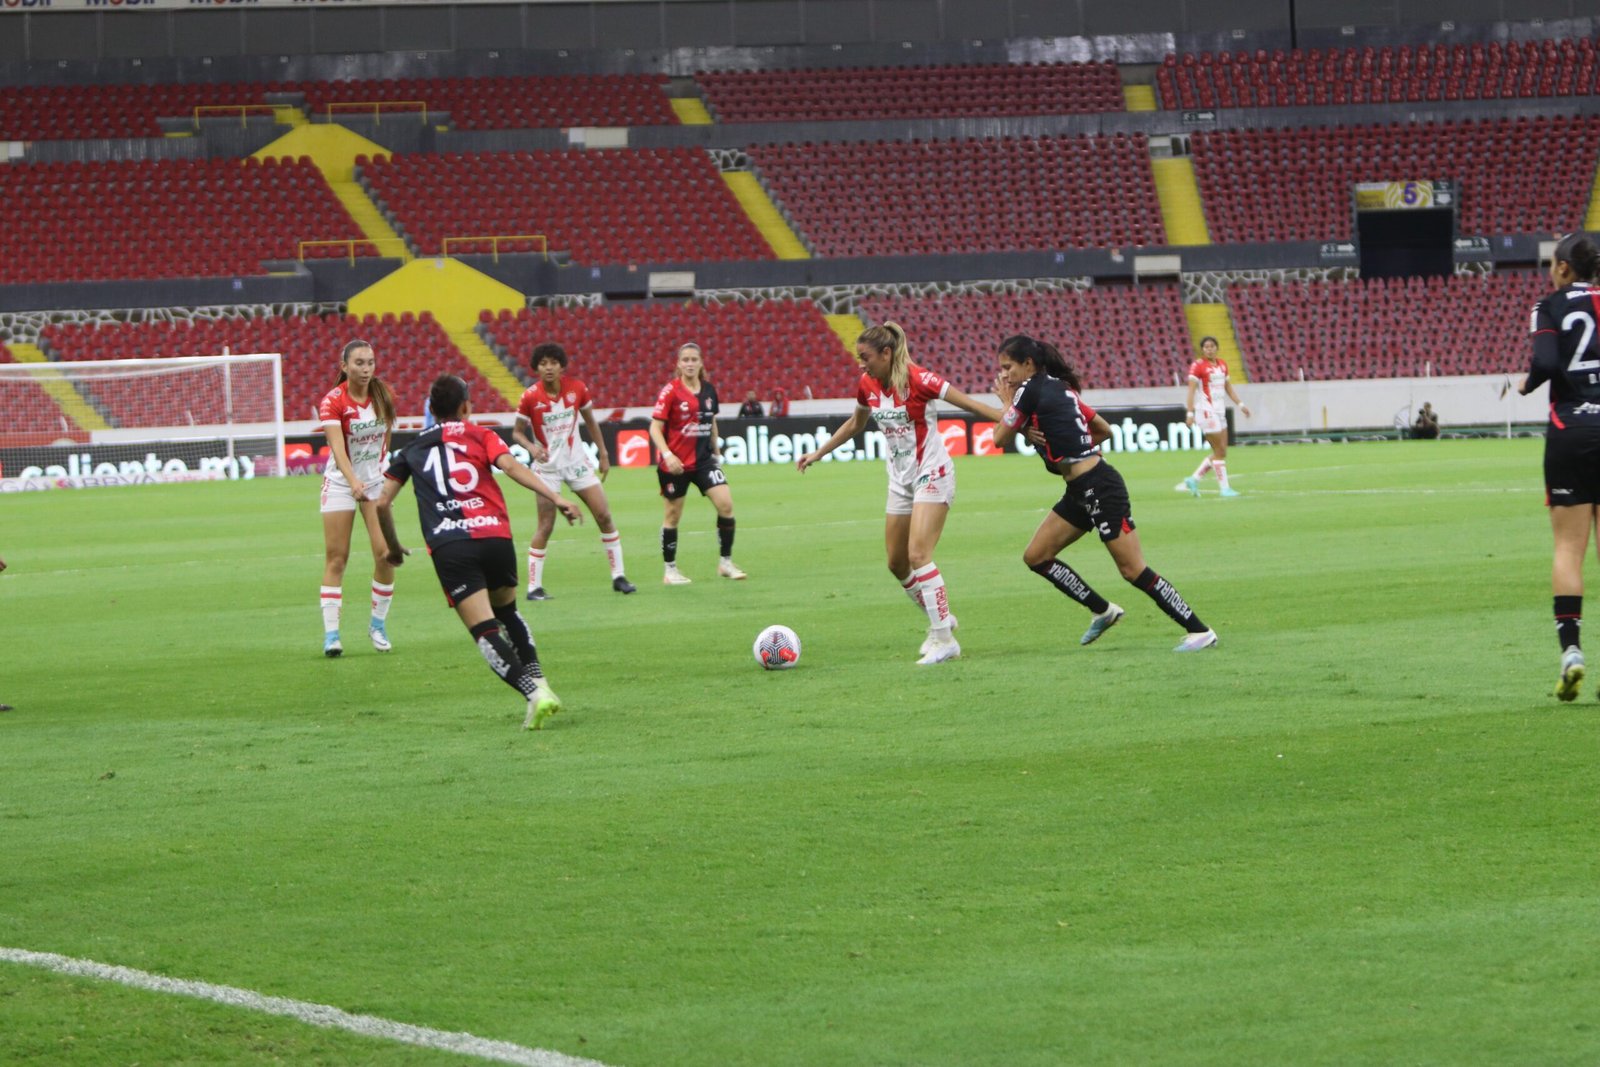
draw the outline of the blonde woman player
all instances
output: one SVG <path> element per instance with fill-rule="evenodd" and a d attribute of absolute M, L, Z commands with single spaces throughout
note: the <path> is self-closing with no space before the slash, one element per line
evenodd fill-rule
<path fill-rule="evenodd" d="M 571 488 L 594 517 L 610 569 L 613 590 L 631 595 L 637 588 L 625 577 L 620 535 L 614 524 L 602 483 L 611 467 L 608 452 L 593 413 L 589 391 L 584 381 L 564 377 L 570 359 L 561 344 L 549 342 L 534 346 L 529 363 L 539 379 L 522 395 L 512 435 L 514 440 L 528 450 L 534 461 L 533 470 L 558 494 L 563 483 Z M 538 500 L 538 524 L 528 549 L 527 600 L 540 601 L 551 598 L 543 586 L 542 575 L 548 543 L 553 532 L 556 508 L 542 495 Z M 577 432 L 580 418 L 598 449 L 598 471 L 590 459 Z"/>
<path fill-rule="evenodd" d="M 911 363 L 905 331 L 897 323 L 887 322 L 862 332 L 856 343 L 856 357 L 864 372 L 859 381 L 853 416 L 816 450 L 798 458 L 797 467 L 802 473 L 866 427 L 869 418 L 876 420 L 886 439 L 888 479 L 885 532 L 886 563 L 910 599 L 926 613 L 929 633 L 919 650 L 918 665 L 932 665 L 959 657 L 961 649 L 953 634 L 958 622 L 949 609 L 946 584 L 932 558 L 955 495 L 954 467 L 937 427 L 936 401 L 942 400 L 997 423 L 1002 413 L 967 396 L 936 373 Z"/>
<path fill-rule="evenodd" d="M 1188 491 L 1197 498 L 1200 494 L 1199 481 L 1208 473 L 1214 473 L 1220 485 L 1220 495 L 1225 498 L 1238 497 L 1239 493 L 1230 486 L 1226 467 L 1227 433 L 1224 396 L 1231 399 L 1245 417 L 1250 417 L 1250 409 L 1241 402 L 1229 378 L 1229 367 L 1219 356 L 1219 344 L 1214 337 L 1208 336 L 1201 339 L 1201 355 L 1189 367 L 1185 403 L 1187 424 L 1200 427 L 1211 450 L 1193 474 L 1187 477 L 1175 489 Z"/>
<path fill-rule="evenodd" d="M 348 342 L 341 351 L 339 383 L 320 400 L 317 413 L 330 448 L 320 498 L 325 544 L 325 559 L 320 598 L 324 629 L 323 652 L 330 659 L 343 654 L 340 632 L 343 578 L 348 562 L 355 515 L 359 509 L 368 533 L 374 559 L 369 637 L 375 650 L 386 653 L 392 647 L 385 630 L 394 590 L 394 567 L 387 559 L 387 546 L 377 520 L 376 501 L 383 488 L 382 470 L 396 413 L 392 392 L 376 373 L 376 359 L 371 343 L 359 339 Z"/>

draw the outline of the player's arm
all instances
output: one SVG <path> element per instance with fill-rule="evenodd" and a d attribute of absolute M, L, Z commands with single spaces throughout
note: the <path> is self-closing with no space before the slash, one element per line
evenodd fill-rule
<path fill-rule="evenodd" d="M 569 524 L 581 524 L 582 516 L 577 506 L 549 488 L 542 479 L 508 452 L 500 454 L 494 461 L 495 465 L 513 480 L 551 502 L 566 518 Z"/>
<path fill-rule="evenodd" d="M 1096 412 L 1088 427 L 1093 443 L 1098 446 L 1111 436 L 1111 427 L 1104 417 Z"/>
<path fill-rule="evenodd" d="M 537 463 L 547 457 L 546 449 L 534 438 L 531 420 L 526 416 L 518 414 L 515 419 L 511 435 L 514 442 L 523 446 Z"/>
<path fill-rule="evenodd" d="M 1187 381 L 1187 387 L 1185 400 L 1186 416 L 1186 424 L 1193 424 L 1195 417 L 1195 406 L 1197 389 L 1200 383 L 1198 378 L 1190 374 Z"/>
<path fill-rule="evenodd" d="M 597 474 L 600 480 L 604 481 L 611 465 L 608 449 L 593 412 L 592 406 L 586 404 L 580 411 L 583 423 L 598 451 L 597 460 L 598 467 Z"/>
<path fill-rule="evenodd" d="M 818 462 L 846 441 L 857 435 L 866 426 L 869 416 L 869 408 L 858 404 L 850 418 L 843 424 L 816 450 L 798 457 L 797 468 L 802 473 L 810 466 Z"/>
<path fill-rule="evenodd" d="M 385 476 L 383 490 L 377 502 L 376 512 L 379 526 L 387 547 L 386 559 L 392 566 L 400 566 L 410 551 L 401 545 L 395 528 L 392 509 L 392 505 L 404 483 L 391 476 Z"/>
<path fill-rule="evenodd" d="M 1241 402 L 1232 382 L 1231 378 L 1225 381 L 1225 390 L 1227 395 L 1233 402 L 1241 413 L 1246 417 L 1250 417 L 1250 409 Z"/>
<path fill-rule="evenodd" d="M 1561 362 L 1560 345 L 1560 335 L 1552 318 L 1542 303 L 1535 308 L 1532 323 L 1532 355 L 1528 372 L 1518 390 L 1520 394 L 1526 395 L 1553 377 L 1559 370 Z"/>
<path fill-rule="evenodd" d="M 711 449 L 713 460 L 720 464 L 722 457 L 720 442 L 721 439 L 716 418 L 714 415 L 711 420 Z"/>
<path fill-rule="evenodd" d="M 999 422 L 1002 417 L 1002 413 L 994 408 L 973 398 L 952 385 L 948 385 L 941 398 L 955 406 L 972 414 L 990 421 Z"/>
<path fill-rule="evenodd" d="M 674 474 L 682 474 L 684 469 L 681 461 L 668 447 L 664 436 L 665 422 L 659 418 L 652 418 L 649 429 L 649 436 L 668 472 Z"/>
<path fill-rule="evenodd" d="M 357 500 L 361 500 L 364 496 L 365 486 L 355 474 L 348 450 L 342 427 L 338 422 L 325 422 L 323 427 L 328 444 L 338 470 L 345 478 Z"/>

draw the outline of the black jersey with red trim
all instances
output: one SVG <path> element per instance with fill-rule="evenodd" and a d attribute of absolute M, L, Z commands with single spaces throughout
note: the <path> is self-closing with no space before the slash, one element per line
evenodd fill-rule
<path fill-rule="evenodd" d="M 1030 378 L 1018 388 L 1002 418 L 1009 428 L 1023 432 L 1029 427 L 1038 428 L 1047 440 L 1039 450 L 1039 455 L 1051 473 L 1065 473 L 1065 465 L 1101 454 L 1088 427 L 1097 414 L 1067 383 L 1041 372 Z"/>
<path fill-rule="evenodd" d="M 384 476 L 402 483 L 415 476 L 413 485 L 424 539 L 430 549 L 447 542 L 466 539 L 511 538 L 511 528 L 504 498 L 492 471 L 495 461 L 509 450 L 497 434 L 479 425 L 450 421 L 428 429 L 395 454 Z"/>
<path fill-rule="evenodd" d="M 1534 306 L 1530 327 L 1534 346 L 1526 386 L 1528 393 L 1545 381 L 1550 383 L 1550 428 L 1563 429 L 1570 425 L 1600 426 L 1600 287 L 1579 281 L 1547 295 Z"/>
<path fill-rule="evenodd" d="M 661 390 L 652 413 L 652 418 L 664 422 L 663 434 L 669 450 L 678 457 L 687 472 L 715 467 L 714 419 L 720 409 L 715 387 L 708 381 L 702 380 L 699 394 L 691 392 L 680 378 L 675 378 Z M 666 470 L 664 456 L 657 459 L 661 470 Z"/>

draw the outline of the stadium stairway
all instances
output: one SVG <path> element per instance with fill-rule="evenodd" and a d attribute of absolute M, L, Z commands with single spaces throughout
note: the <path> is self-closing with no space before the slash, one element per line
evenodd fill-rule
<path fill-rule="evenodd" d="M 1586 232 L 1593 233 L 1600 224 L 1600 166 L 1597 166 L 1596 173 L 1591 188 L 1591 192 L 1584 219 L 1584 228 Z"/>
<path fill-rule="evenodd" d="M 1149 85 L 1129 84 L 1123 86 L 1123 92 L 1126 110 L 1130 112 L 1148 112 L 1157 110 L 1154 86 Z"/>
<path fill-rule="evenodd" d="M 1249 381 L 1248 376 L 1228 305 L 1224 303 L 1191 303 L 1184 306 L 1194 353 L 1198 354 L 1200 341 L 1203 337 L 1210 336 L 1217 338 L 1220 356 L 1236 374 L 1238 382 Z"/>
<path fill-rule="evenodd" d="M 36 383 L 45 391 L 68 418 L 84 431 L 110 430 L 110 424 L 79 392 L 72 384 L 42 368 L 35 376 Z M 15 362 L 33 364 L 50 364 L 47 355 L 37 345 L 15 342 L 7 342 Z"/>
<path fill-rule="evenodd" d="M 780 260 L 798 260 L 811 258 L 810 252 L 784 218 L 755 175 L 748 171 L 724 171 L 722 177 L 744 211 Z"/>
<path fill-rule="evenodd" d="M 1151 160 L 1152 171 L 1168 243 L 1175 246 L 1202 246 L 1211 244 L 1198 185 L 1192 160 L 1186 157 Z"/>
<path fill-rule="evenodd" d="M 867 324 L 856 314 L 829 314 L 824 316 L 829 326 L 840 339 L 847 353 L 854 359 L 856 352 L 856 342 L 861 333 L 867 328 Z"/>
<path fill-rule="evenodd" d="M 671 106 L 678 119 L 679 123 L 683 125 L 712 125 L 712 118 L 702 100 L 697 97 L 672 97 L 670 101 Z"/>
<path fill-rule="evenodd" d="M 408 262 L 413 258 L 409 245 L 391 226 L 354 178 L 355 159 L 360 155 L 375 156 L 389 154 L 386 149 L 344 127 L 334 124 L 311 124 L 303 123 L 252 155 L 257 158 L 284 157 L 293 159 L 308 156 L 322 173 L 334 194 L 366 237 L 382 255 L 396 257 Z"/>
<path fill-rule="evenodd" d="M 500 398 L 474 398 L 476 406 L 484 410 L 515 410 L 524 386 L 475 331 L 481 309 L 518 311 L 528 306 L 524 294 L 458 261 L 441 257 L 413 260 L 351 298 L 346 306 L 349 313 L 357 315 L 431 312 L 458 351 L 500 394 Z M 446 360 L 434 369 L 441 374 L 453 370 L 456 353 L 445 353 Z"/>

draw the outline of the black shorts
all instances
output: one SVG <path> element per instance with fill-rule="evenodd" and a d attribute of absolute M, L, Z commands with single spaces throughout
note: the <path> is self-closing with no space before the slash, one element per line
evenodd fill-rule
<path fill-rule="evenodd" d="M 518 556 L 513 542 L 510 538 L 495 537 L 480 539 L 461 539 L 444 542 L 431 550 L 432 561 L 449 606 L 453 607 L 476 591 L 516 587 L 519 581 Z"/>
<path fill-rule="evenodd" d="M 1103 460 L 1089 471 L 1068 483 L 1065 493 L 1052 509 L 1054 513 L 1076 528 L 1083 530 L 1095 529 L 1103 542 L 1110 542 L 1136 528 L 1131 516 L 1131 505 L 1124 478 L 1107 462 Z"/>
<path fill-rule="evenodd" d="M 1570 426 L 1565 429 L 1552 428 L 1547 431 L 1544 464 L 1547 506 L 1600 505 L 1600 427 L 1584 426 Z"/>
<path fill-rule="evenodd" d="M 690 485 L 698 487 L 703 496 L 717 485 L 725 485 L 727 480 L 720 467 L 715 465 L 677 474 L 672 474 L 658 467 L 658 477 L 661 495 L 668 500 L 680 499 L 686 496 Z"/>

